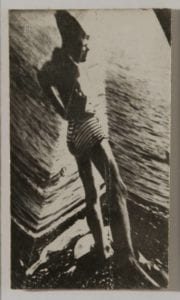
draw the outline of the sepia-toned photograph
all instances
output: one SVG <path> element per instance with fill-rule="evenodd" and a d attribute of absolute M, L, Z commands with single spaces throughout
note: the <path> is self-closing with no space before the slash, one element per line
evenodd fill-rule
<path fill-rule="evenodd" d="M 116 9 L 62 10 L 9 10 L 10 135 L 11 191 L 10 207 L 11 215 L 11 289 L 102 289 L 106 290 L 137 289 L 164 289 L 168 287 L 169 274 L 168 269 L 168 239 L 170 198 L 169 179 L 171 86 L 171 9 Z"/>

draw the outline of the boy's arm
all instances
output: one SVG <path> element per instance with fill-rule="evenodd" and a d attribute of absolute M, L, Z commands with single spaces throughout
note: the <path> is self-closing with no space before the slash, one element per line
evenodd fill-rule
<path fill-rule="evenodd" d="M 61 111 L 63 115 L 64 118 L 66 114 L 66 113 L 64 105 L 62 101 L 59 93 L 56 87 L 52 86 L 50 88 L 52 94 L 51 97 L 54 102 L 55 100 L 58 105 L 58 107 Z"/>
<path fill-rule="evenodd" d="M 44 72 L 39 72 L 38 75 L 38 80 L 42 89 L 44 93 L 52 102 L 56 110 L 61 116 L 61 117 L 65 119 L 66 118 L 66 114 L 65 109 L 60 97 L 58 90 L 52 85 L 51 86 L 49 82 L 47 82 L 47 78 L 46 78 L 45 74 L 42 73 Z"/>

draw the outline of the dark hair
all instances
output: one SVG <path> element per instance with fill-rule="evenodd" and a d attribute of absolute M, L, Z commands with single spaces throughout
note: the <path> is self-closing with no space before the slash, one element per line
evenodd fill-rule
<path fill-rule="evenodd" d="M 68 47 L 76 44 L 78 40 L 86 39 L 90 38 L 89 37 L 85 32 L 79 23 L 68 11 L 63 10 L 59 10 L 57 11 L 56 11 L 55 15 L 57 26 L 61 35 L 63 44 L 64 47 Z"/>
<path fill-rule="evenodd" d="M 52 53 L 52 59 L 55 63 L 56 61 L 59 62 L 59 60 L 62 54 L 62 49 L 58 47 L 55 47 Z"/>

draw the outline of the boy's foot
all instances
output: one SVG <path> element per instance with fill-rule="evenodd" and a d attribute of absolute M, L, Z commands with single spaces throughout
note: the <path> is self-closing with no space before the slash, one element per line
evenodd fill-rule
<path fill-rule="evenodd" d="M 145 282 L 153 288 L 160 288 L 160 285 L 144 270 L 140 265 L 137 260 L 133 255 L 130 255 L 125 258 L 123 258 L 119 257 L 117 260 L 117 255 L 114 262 L 115 262 L 115 269 L 121 270 L 122 271 L 126 270 L 128 274 L 134 274 L 134 276 L 136 276 L 140 277 L 143 282 Z"/>
<path fill-rule="evenodd" d="M 103 250 L 102 252 L 102 250 L 100 251 L 97 246 L 94 245 L 91 250 L 93 256 L 97 258 L 99 261 L 100 262 L 104 262 L 105 260 L 110 258 L 114 253 L 114 252 L 111 246 L 110 245 L 106 245 Z"/>
<path fill-rule="evenodd" d="M 147 273 L 158 281 L 162 287 L 166 287 L 168 286 L 168 282 L 169 280 L 167 272 L 162 268 L 162 264 L 158 263 L 157 262 L 148 260 L 138 251 L 138 261 L 139 263 Z"/>

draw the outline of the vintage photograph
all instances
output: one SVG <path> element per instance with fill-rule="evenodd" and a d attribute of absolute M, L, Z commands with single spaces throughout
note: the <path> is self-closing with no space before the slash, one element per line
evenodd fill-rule
<path fill-rule="evenodd" d="M 11 288 L 17 289 L 163 289 L 168 287 L 168 235 L 170 202 L 169 181 L 171 82 L 171 11 L 166 9 L 62 10 L 9 10 L 9 60 L 10 94 L 10 140 L 11 162 Z"/>

